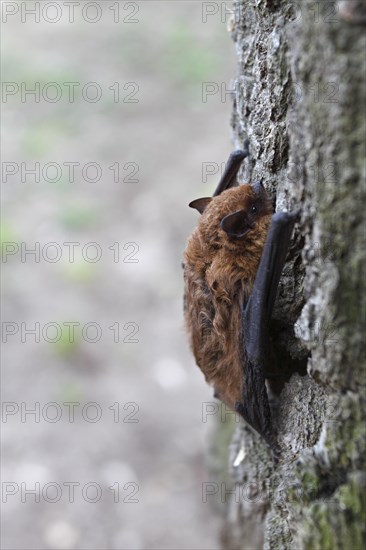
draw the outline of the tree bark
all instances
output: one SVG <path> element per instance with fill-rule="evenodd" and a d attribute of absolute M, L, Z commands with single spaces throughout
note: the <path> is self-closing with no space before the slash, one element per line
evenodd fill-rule
<path fill-rule="evenodd" d="M 365 59 L 365 4 L 357 0 L 343 1 L 237 0 L 229 27 L 236 44 L 238 62 L 232 123 L 235 147 L 241 147 L 249 137 L 251 157 L 242 167 L 241 182 L 261 179 L 274 196 L 277 210 L 302 210 L 280 285 L 271 332 L 277 361 L 288 373 L 288 380 L 280 394 L 273 414 L 283 452 L 280 462 L 276 465 L 261 438 L 244 425 L 237 428 L 231 445 L 230 465 L 236 493 L 232 494 L 224 539 L 226 549 L 361 549 L 364 543 L 365 441 L 364 373 L 365 361 L 364 319 L 365 273 L 364 219 L 365 205 Z"/>

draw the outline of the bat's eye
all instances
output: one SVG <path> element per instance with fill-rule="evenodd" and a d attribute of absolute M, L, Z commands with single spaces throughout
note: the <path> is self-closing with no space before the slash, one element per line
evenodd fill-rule
<path fill-rule="evenodd" d="M 251 212 L 254 213 L 258 212 L 257 211 L 257 208 L 254 204 L 251 208 Z"/>

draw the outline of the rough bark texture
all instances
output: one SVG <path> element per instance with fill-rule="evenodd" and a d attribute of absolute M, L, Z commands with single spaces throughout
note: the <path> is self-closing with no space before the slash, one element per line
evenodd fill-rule
<path fill-rule="evenodd" d="M 364 315 L 365 275 L 362 268 L 365 258 L 364 234 L 365 188 L 365 46 L 364 3 L 356 1 L 293 2 L 286 0 L 240 0 L 235 3 L 235 15 L 229 25 L 237 47 L 238 65 L 233 117 L 234 143 L 239 148 L 246 138 L 250 139 L 251 159 L 243 166 L 242 182 L 262 178 L 267 188 L 274 193 L 277 210 L 301 208 L 301 219 L 297 227 L 279 292 L 272 331 L 277 358 L 292 374 L 281 392 L 274 415 L 284 456 L 275 466 L 265 445 L 246 425 L 237 428 L 231 446 L 230 464 L 236 491 L 231 498 L 228 525 L 224 536 L 226 549 L 359 549 L 364 541 L 365 444 L 364 371 Z"/>

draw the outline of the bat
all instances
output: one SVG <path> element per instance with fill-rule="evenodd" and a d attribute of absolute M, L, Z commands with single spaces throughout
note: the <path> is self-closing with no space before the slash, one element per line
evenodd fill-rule
<path fill-rule="evenodd" d="M 269 327 L 279 281 L 288 249 L 297 213 L 282 212 L 273 214 L 270 200 L 262 182 L 238 186 L 236 177 L 243 160 L 249 153 L 247 149 L 232 152 L 213 196 L 196 199 L 188 205 L 201 213 L 197 226 L 189 238 L 183 259 L 184 279 L 184 317 L 191 348 L 198 366 L 204 374 L 206 381 L 214 387 L 214 394 L 231 409 L 237 411 L 251 427 L 258 432 L 272 449 L 276 458 L 280 452 L 271 418 L 271 414 L 265 381 L 269 366 Z"/>

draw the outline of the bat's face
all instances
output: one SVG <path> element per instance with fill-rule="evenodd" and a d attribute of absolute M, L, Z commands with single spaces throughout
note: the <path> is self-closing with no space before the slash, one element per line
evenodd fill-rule
<path fill-rule="evenodd" d="M 238 245 L 242 246 L 244 242 L 249 244 L 258 240 L 262 241 L 267 232 L 271 218 L 272 208 L 268 195 L 260 182 L 252 185 L 242 185 L 226 190 L 216 197 L 198 199 L 190 203 L 191 207 L 197 209 L 202 215 L 199 221 L 198 230 L 203 240 L 215 248 L 220 247 L 234 248 Z"/>

